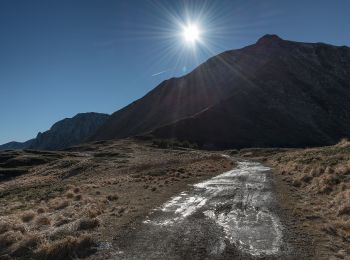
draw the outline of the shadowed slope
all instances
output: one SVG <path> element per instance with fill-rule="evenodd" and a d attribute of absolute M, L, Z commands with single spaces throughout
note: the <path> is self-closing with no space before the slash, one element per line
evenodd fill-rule
<path fill-rule="evenodd" d="M 194 141 L 207 145 L 224 147 L 231 146 L 243 147 L 256 146 L 300 146 L 330 144 L 350 134 L 350 101 L 350 49 L 346 47 L 338 47 L 320 43 L 311 44 L 286 41 L 275 35 L 266 35 L 257 41 L 257 43 L 239 50 L 227 51 L 210 59 L 186 76 L 164 82 L 144 97 L 114 114 L 98 132 L 93 139 L 120 138 L 150 132 L 161 137 L 172 137 Z"/>

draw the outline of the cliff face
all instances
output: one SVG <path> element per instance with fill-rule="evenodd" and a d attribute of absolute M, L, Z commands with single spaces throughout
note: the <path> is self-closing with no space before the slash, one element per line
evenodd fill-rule
<path fill-rule="evenodd" d="M 39 133 L 28 148 L 32 149 L 45 150 L 55 150 L 62 149 L 67 147 L 85 142 L 108 118 L 108 114 L 92 113 L 82 113 L 78 114 L 72 118 L 67 118 L 57 122 L 51 128 L 51 129 L 43 133 Z"/>

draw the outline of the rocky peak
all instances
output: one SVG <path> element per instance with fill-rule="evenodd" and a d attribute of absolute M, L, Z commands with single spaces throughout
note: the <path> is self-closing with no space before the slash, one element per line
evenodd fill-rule
<path fill-rule="evenodd" d="M 267 34 L 265 35 L 258 40 L 257 43 L 259 45 L 264 45 L 274 43 L 282 42 L 284 40 L 282 39 L 277 35 L 273 34 Z"/>

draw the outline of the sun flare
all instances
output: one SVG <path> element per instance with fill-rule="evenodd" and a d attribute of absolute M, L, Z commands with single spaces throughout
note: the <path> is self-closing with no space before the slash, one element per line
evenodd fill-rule
<path fill-rule="evenodd" d="M 186 42 L 190 43 L 194 43 L 200 40 L 200 34 L 201 34 L 199 29 L 197 25 L 195 24 L 190 24 L 186 26 L 184 26 L 183 31 L 183 36 Z"/>

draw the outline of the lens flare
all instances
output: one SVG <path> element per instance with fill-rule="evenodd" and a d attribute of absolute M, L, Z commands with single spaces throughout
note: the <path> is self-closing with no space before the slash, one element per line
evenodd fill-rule
<path fill-rule="evenodd" d="M 200 38 L 200 31 L 197 25 L 195 24 L 191 24 L 186 26 L 183 28 L 183 36 L 186 42 L 193 43 L 197 42 Z"/>

